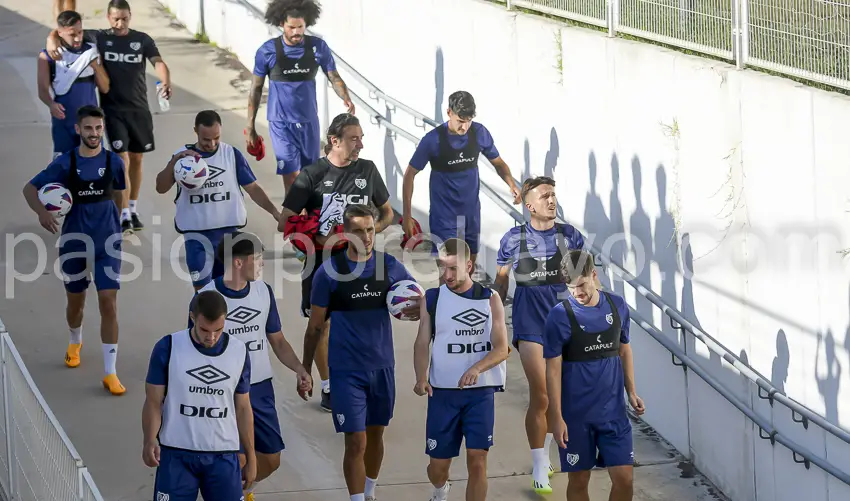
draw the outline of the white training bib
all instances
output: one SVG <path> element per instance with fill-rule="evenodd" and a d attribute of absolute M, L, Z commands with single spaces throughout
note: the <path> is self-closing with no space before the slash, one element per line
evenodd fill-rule
<path fill-rule="evenodd" d="M 251 281 L 249 285 L 249 292 L 245 298 L 232 298 L 219 291 L 226 301 L 228 311 L 225 323 L 224 332 L 244 342 L 249 353 L 251 366 L 251 385 L 271 379 L 273 376 L 266 330 L 266 325 L 273 299 L 266 283 L 262 281 Z M 217 290 L 216 285 L 219 281 L 214 280 L 198 291 Z"/>
<path fill-rule="evenodd" d="M 213 156 L 204 159 L 210 172 L 207 180 L 201 188 L 189 191 L 178 186 L 175 214 L 175 227 L 179 233 L 213 230 L 230 227 L 243 228 L 247 223 L 247 212 L 242 191 L 237 179 L 235 155 L 233 146 L 220 141 L 218 150 Z M 180 153 L 188 148 L 184 147 L 174 153 Z"/>
<path fill-rule="evenodd" d="M 169 361 L 167 390 L 162 412 L 162 423 L 159 439 L 161 445 L 185 450 L 203 452 L 239 452 L 240 442 L 234 400 L 235 390 L 244 368 L 246 353 L 245 344 L 230 335 L 222 341 L 227 343 L 225 350 L 218 356 L 204 356 L 194 345 L 188 329 L 171 334 L 172 346 Z"/>
<path fill-rule="evenodd" d="M 429 379 L 432 387 L 439 388 L 458 388 L 458 381 L 470 367 L 485 357 L 491 350 L 492 317 L 488 298 L 470 299 L 458 295 L 442 284 L 438 297 L 435 314 L 432 319 L 434 323 L 434 335 Z M 477 384 L 471 387 L 504 387 L 506 379 L 506 362 L 504 361 L 497 366 L 479 375 Z"/>
<path fill-rule="evenodd" d="M 51 85 L 56 96 L 61 96 L 67 93 L 78 78 L 90 77 L 94 75 L 95 71 L 90 65 L 92 61 L 98 58 L 99 54 L 95 44 L 89 43 L 85 43 L 88 49 L 82 52 L 78 53 L 65 50 L 61 50 L 61 60 L 54 62 L 54 75 Z"/>

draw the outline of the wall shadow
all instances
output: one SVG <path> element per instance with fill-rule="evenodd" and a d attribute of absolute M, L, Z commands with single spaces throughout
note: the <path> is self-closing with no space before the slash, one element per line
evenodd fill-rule
<path fill-rule="evenodd" d="M 530 146 L 527 136 L 524 140 L 523 157 L 524 161 L 524 165 L 522 173 L 522 177 L 520 179 L 520 183 L 524 182 L 527 178 L 528 180 L 531 176 L 531 167 L 530 150 Z M 527 208 L 524 203 L 521 206 L 523 217 L 525 221 L 530 221 L 530 214 Z M 520 189 L 522 185 L 520 184 Z"/>
<path fill-rule="evenodd" d="M 778 389 L 779 393 L 785 393 L 785 384 L 789 375 L 790 355 L 786 334 L 784 329 L 779 329 L 776 336 L 776 355 L 773 360 L 771 370 L 771 384 Z"/>
<path fill-rule="evenodd" d="M 676 286 L 676 276 L 678 272 L 678 243 L 674 218 L 668 208 L 667 193 L 668 188 L 666 170 L 662 164 L 656 168 L 656 178 L 659 208 L 659 215 L 655 220 L 652 258 L 659 270 L 661 279 L 661 288 L 659 294 L 665 303 L 674 307 L 678 306 Z M 662 331 L 675 340 L 677 334 L 669 322 L 665 322 Z"/>
<path fill-rule="evenodd" d="M 653 291 L 651 282 L 650 265 L 653 259 L 653 240 L 651 222 L 642 202 L 642 174 L 640 160 L 635 155 L 632 159 L 632 171 L 634 183 L 634 196 L 636 207 L 630 218 L 629 243 L 629 250 L 635 262 L 635 270 L 634 274 L 638 282 Z M 643 318 L 652 318 L 653 306 L 646 298 L 637 295 L 635 309 Z"/>
<path fill-rule="evenodd" d="M 815 359 L 815 374 L 818 390 L 822 397 L 825 405 L 824 417 L 833 424 L 839 425 L 838 400 L 838 396 L 840 388 L 840 382 L 843 369 L 839 361 L 836 356 L 835 340 L 831 329 L 828 329 L 825 336 L 820 332 L 817 336 L 817 349 Z M 821 352 L 823 346 L 825 353 L 825 373 L 822 377 L 819 370 L 820 367 Z"/>
<path fill-rule="evenodd" d="M 560 153 L 559 138 L 555 127 L 550 128 L 550 144 L 545 156 L 543 170 L 545 176 L 555 179 L 555 170 L 557 166 Z M 557 204 L 556 214 L 561 220 L 566 221 L 562 207 L 560 203 Z"/>
<path fill-rule="evenodd" d="M 624 266 L 627 250 L 627 245 L 623 215 L 622 205 L 619 199 L 619 187 L 620 183 L 619 168 L 619 162 L 617 154 L 613 153 L 611 159 L 611 171 L 612 187 L 609 198 L 609 232 L 612 237 L 610 241 L 610 246 L 607 250 L 611 261 L 621 266 Z M 613 291 L 617 294 L 623 296 L 625 292 L 625 284 L 623 280 L 616 276 L 613 281 Z"/>
<path fill-rule="evenodd" d="M 441 47 L 437 47 L 435 58 L 435 72 L 434 76 L 435 92 L 435 103 L 434 120 L 439 123 L 444 123 L 443 112 L 444 90 L 444 61 L 443 52 Z"/>
<path fill-rule="evenodd" d="M 607 251 L 607 243 L 609 236 L 609 228 L 610 222 L 600 196 L 596 189 L 596 181 L 598 172 L 597 161 L 595 153 L 592 149 L 588 155 L 589 192 L 586 194 L 585 205 L 585 210 L 583 220 L 583 225 L 588 234 L 585 237 L 586 241 L 599 249 L 604 253 Z M 600 273 L 599 276 L 600 281 L 604 288 L 612 290 L 611 283 L 606 273 Z M 644 318 L 652 318 L 648 316 Z"/>

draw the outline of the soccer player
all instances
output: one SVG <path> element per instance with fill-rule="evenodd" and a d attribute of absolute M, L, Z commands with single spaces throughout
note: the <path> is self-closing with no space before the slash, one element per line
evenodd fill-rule
<path fill-rule="evenodd" d="M 248 104 L 248 122 L 245 132 L 249 152 L 258 147 L 262 140 L 255 131 L 255 119 L 260 105 L 266 76 L 270 81 L 267 108 L 267 117 L 272 144 L 277 161 L 277 174 L 282 177 L 286 195 L 303 167 L 313 164 L 319 159 L 321 152 L 320 140 L 321 134 L 318 114 L 315 77 L 320 66 L 350 114 L 355 110 L 346 85 L 338 73 L 330 48 L 324 40 L 305 34 L 306 28 L 315 24 L 321 13 L 321 7 L 312 0 L 271 0 L 268 4 L 265 16 L 267 24 L 283 29 L 283 35 L 266 41 L 256 52 L 252 83 Z"/>
<path fill-rule="evenodd" d="M 494 396 L 496 391 L 503 391 L 506 379 L 506 363 L 509 353 L 505 312 L 499 294 L 472 279 L 473 264 L 469 247 L 463 240 L 453 238 L 445 241 L 440 247 L 438 254 L 443 285 L 427 291 L 421 309 L 418 335 L 414 346 L 415 394 L 429 396 L 426 423 L 426 452 L 431 458 L 426 472 L 435 489 L 430 501 L 446 501 L 449 488 L 449 470 L 453 459 L 459 455 L 462 439 L 466 441 L 468 479 L 466 501 L 485 501 L 488 485 L 486 470 L 488 452 L 493 443 L 495 412 Z M 429 357 L 429 346 L 434 344 Z"/>
<path fill-rule="evenodd" d="M 309 214 L 319 211 L 317 232 L 315 239 L 316 250 L 311 258 L 305 260 L 302 272 L 302 287 L 301 310 L 304 317 L 311 318 L 311 294 L 313 278 L 324 257 L 335 253 L 332 237 L 343 222 L 343 213 L 348 204 L 360 204 L 369 205 L 378 210 L 380 215 L 375 222 L 375 232 L 380 233 L 393 223 L 393 210 L 389 201 L 389 194 L 383 179 L 374 162 L 358 157 L 363 147 L 363 132 L 358 118 L 348 113 L 343 113 L 334 118 L 327 133 L 327 143 L 331 147 L 326 156 L 302 170 L 284 200 L 278 230 L 284 233 L 287 220 L 303 211 Z M 329 412 L 331 408 L 331 399 L 327 349 L 327 324 L 315 360 L 321 380 L 322 392 L 321 407 Z"/>
<path fill-rule="evenodd" d="M 204 500 L 243 500 L 243 490 L 251 489 L 257 472 L 257 462 L 254 450 L 254 431 L 252 407 L 249 395 L 251 375 L 250 357 L 245 343 L 224 332 L 228 305 L 220 293 L 212 290 L 202 292 L 196 296 L 190 313 L 195 327 L 166 335 L 155 344 L 151 354 L 146 381 L 146 396 L 142 411 L 143 441 L 142 459 L 148 467 L 157 467 L 153 499 L 173 501 L 196 501 L 199 491 Z M 245 450 L 246 460 L 244 466 L 240 468 L 239 449 Z"/>
<path fill-rule="evenodd" d="M 79 13 L 72 11 L 63 11 L 57 17 L 57 33 L 62 47 L 60 60 L 56 61 L 49 57 L 45 49 L 38 54 L 37 75 L 38 93 L 39 99 L 50 109 L 54 159 L 80 145 L 80 138 L 75 129 L 77 122 L 76 111 L 83 106 L 97 106 L 97 89 L 102 93 L 108 92 L 110 83 L 106 72 L 100 62 L 97 47 L 91 43 L 83 43 L 82 19 Z"/>
<path fill-rule="evenodd" d="M 447 113 L 448 121 L 425 134 L 416 149 L 404 174 L 403 185 L 403 227 L 406 237 L 414 237 L 415 227 L 411 212 L 415 176 L 429 163 L 432 169 L 429 182 L 430 200 L 429 223 L 430 233 L 439 239 L 436 243 L 458 236 L 460 231 L 470 248 L 474 266 L 479 249 L 480 213 L 478 159 L 481 152 L 489 159 L 511 191 L 515 203 L 519 203 L 519 190 L 516 186 L 508 166 L 500 156 L 490 133 L 485 126 L 472 120 L 476 115 L 476 106 L 472 94 L 458 90 L 449 96 Z M 436 254 L 437 245 L 433 245 L 431 253 Z"/>
<path fill-rule="evenodd" d="M 529 386 L 529 403 L 525 421 L 525 425 L 533 463 L 532 488 L 538 494 L 552 493 L 549 478 L 554 472 L 549 459 L 549 450 L 553 436 L 547 433 L 546 411 L 548 406 L 546 386 L 546 364 L 543 356 L 544 328 L 548 312 L 566 297 L 566 288 L 560 273 L 562 259 L 568 249 L 580 249 L 584 247 L 584 238 L 572 225 L 555 223 L 557 203 L 554 179 L 542 176 L 524 180 L 520 194 L 530 216 L 529 221 L 521 226 L 512 228 L 502 237 L 498 255 L 495 288 L 503 299 L 507 297 L 511 271 L 513 272 L 516 284 L 512 306 L 513 346 L 517 348 Z"/>
<path fill-rule="evenodd" d="M 209 179 L 202 187 L 191 192 L 177 187 L 175 222 L 175 229 L 184 235 L 186 263 L 194 288 L 198 290 L 205 286 L 211 279 L 223 273 L 223 264 L 215 258 L 215 250 L 224 235 L 243 227 L 247 224 L 247 211 L 242 190 L 248 193 L 252 200 L 277 220 L 281 214 L 259 184 L 246 159 L 238 149 L 221 140 L 222 123 L 220 115 L 215 110 L 203 110 L 196 115 L 194 129 L 198 140 L 193 144 L 188 144 L 178 150 L 156 178 L 156 191 L 161 194 L 168 193 L 175 184 L 174 166 L 180 159 L 191 155 L 205 160 L 210 171 Z"/>
<path fill-rule="evenodd" d="M 223 331 L 245 343 L 251 360 L 250 396 L 254 422 L 254 443 L 257 468 L 256 478 L 253 487 L 247 492 L 246 501 L 254 501 L 253 490 L 260 481 L 266 478 L 279 468 L 281 452 L 284 448 L 275 402 L 275 396 L 272 381 L 274 375 L 270 359 L 269 347 L 273 351 L 280 362 L 298 375 L 299 392 L 309 392 L 312 388 L 312 379 L 282 332 L 280 319 L 272 287 L 261 279 L 263 264 L 263 245 L 257 236 L 249 233 L 235 232 L 224 237 L 219 244 L 217 251 L 219 261 L 225 263 L 224 275 L 213 280 L 199 291 L 218 291 L 225 299 L 228 309 Z M 190 317 L 189 328 L 194 326 Z"/>
<path fill-rule="evenodd" d="M 70 332 L 69 344 L 65 354 L 65 364 L 74 369 L 81 364 L 82 326 L 86 294 L 93 273 L 101 319 L 100 331 L 105 372 L 102 384 L 112 395 L 121 395 L 126 392 L 116 373 L 119 328 L 117 314 L 117 296 L 121 263 L 121 235 L 118 216 L 118 208 L 125 185 L 124 165 L 119 156 L 103 148 L 104 114 L 98 107 L 84 106 L 77 111 L 76 133 L 81 137 L 80 146 L 59 156 L 24 187 L 23 194 L 29 206 L 38 216 L 41 226 L 53 234 L 58 230 L 58 223 L 39 200 L 38 191 L 47 183 L 61 183 L 71 192 L 73 204 L 62 224 L 59 255 L 67 299 L 66 317 Z"/>
<path fill-rule="evenodd" d="M 106 132 L 112 151 L 119 153 L 127 166 L 129 190 L 122 203 L 121 222 L 123 234 L 131 234 L 144 228 L 138 213 L 138 199 L 143 177 L 142 164 L 144 154 L 155 150 L 154 128 L 147 97 L 146 60 L 152 64 L 162 85 L 160 91 L 165 99 L 170 99 L 172 92 L 169 70 L 152 38 L 146 33 L 130 29 L 131 9 L 127 0 L 109 0 L 106 13 L 111 28 L 103 30 L 85 30 L 84 39 L 95 44 L 103 58 L 103 64 L 111 82 L 109 92 L 100 92 L 100 102 L 106 114 Z M 48 38 L 47 51 L 52 58 L 58 59 L 59 40 L 54 30 Z"/>
<path fill-rule="evenodd" d="M 76 11 L 76 0 L 53 0 L 53 16 L 54 18 L 58 17 L 61 12 L 68 11 Z"/>
<path fill-rule="evenodd" d="M 335 388 L 332 409 L 335 431 L 345 435 L 345 450 L 343 470 L 351 501 L 375 501 L 375 489 L 383 457 L 383 434 L 393 415 L 395 399 L 395 360 L 390 316 L 386 304 L 386 294 L 391 285 L 401 280 L 414 280 L 406 268 L 391 255 L 373 250 L 376 226 L 375 212 L 372 207 L 358 204 L 345 207 L 344 227 L 348 242 L 347 249 L 324 262 L 314 276 L 311 300 L 311 313 L 304 339 L 303 364 L 309 373 L 312 369 L 313 359 L 328 316 L 330 324 L 328 357 L 331 377 Z M 413 319 L 419 318 L 419 299 L 403 311 Z"/>
<path fill-rule="evenodd" d="M 561 470 L 569 473 L 567 496 L 568 501 L 587 500 L 591 471 L 595 466 L 607 468 L 612 484 L 610 501 L 631 501 L 633 493 L 633 460 L 632 431 L 623 396 L 624 388 L 630 405 L 639 416 L 645 412 L 644 403 L 636 393 L 632 353 L 629 342 L 629 309 L 623 297 L 597 289 L 597 274 L 592 255 L 584 250 L 570 250 L 563 260 L 561 272 L 570 293 L 569 297 L 551 310 L 546 320 L 544 350 L 547 374 L 546 381 L 549 400 L 548 423 L 559 446 Z"/>

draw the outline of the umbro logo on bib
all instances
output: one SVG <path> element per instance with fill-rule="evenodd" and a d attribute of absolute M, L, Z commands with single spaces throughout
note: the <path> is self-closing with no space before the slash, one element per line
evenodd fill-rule
<path fill-rule="evenodd" d="M 261 312 L 257 310 L 240 305 L 235 309 L 227 314 L 226 320 L 241 324 L 243 325 L 248 323 L 255 319 Z"/>
<path fill-rule="evenodd" d="M 208 181 L 212 180 L 218 177 L 224 173 L 226 171 L 222 168 L 218 167 L 208 164 L 208 168 L 210 172 L 210 174 L 207 180 Z"/>
<path fill-rule="evenodd" d="M 452 317 L 452 319 L 469 327 L 475 327 L 487 321 L 488 315 L 475 309 L 468 309 Z"/>
<path fill-rule="evenodd" d="M 187 374 L 207 385 L 210 385 L 222 382 L 230 378 L 230 376 L 214 366 L 208 364 L 203 366 L 202 366 L 186 371 Z"/>

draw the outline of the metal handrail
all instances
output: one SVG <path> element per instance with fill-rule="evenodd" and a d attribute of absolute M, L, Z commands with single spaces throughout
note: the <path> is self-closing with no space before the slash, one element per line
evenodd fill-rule
<path fill-rule="evenodd" d="M 628 305 L 631 319 L 660 344 L 665 348 L 686 367 L 694 372 L 756 425 L 759 429 L 759 437 L 766 440 L 770 440 L 771 444 L 778 443 L 792 451 L 794 461 L 803 464 L 808 469 L 811 463 L 850 486 L 850 475 L 836 468 L 833 464 L 784 436 L 764 418 L 758 415 L 743 402 L 726 388 L 685 353 L 680 347 L 643 318 L 635 309 Z M 798 459 L 799 455 L 803 459 Z"/>
<path fill-rule="evenodd" d="M 673 327 L 689 333 L 704 343 L 710 350 L 719 355 L 751 381 L 759 387 L 758 394 L 760 398 L 769 400 L 771 406 L 775 400 L 790 409 L 792 413 L 792 419 L 808 429 L 808 422 L 813 423 L 850 445 L 850 433 L 831 423 L 807 407 L 789 398 L 777 388 L 763 378 L 749 365 L 745 363 L 735 354 L 702 329 L 695 326 L 683 316 L 681 312 L 669 306 L 656 294 L 638 282 L 636 277 L 606 257 L 597 246 L 589 244 L 590 250 L 627 283 L 645 298 L 661 310 L 669 318 Z M 369 90 L 370 98 L 383 100 L 417 119 L 434 127 L 439 126 L 437 122 L 385 93 L 331 49 L 332 54 L 338 66 L 350 73 Z M 420 140 L 408 132 L 393 124 L 349 89 L 349 94 L 370 111 L 373 120 L 411 141 L 417 145 Z M 484 193 L 520 224 L 526 223 L 523 215 L 507 202 L 487 183 L 482 181 L 480 185 Z M 245 0 L 233 0 L 245 6 L 262 20 L 264 15 L 258 8 Z M 489 160 L 481 156 L 480 161 L 493 168 Z M 519 180 L 513 179 L 517 186 L 521 184 Z"/>

